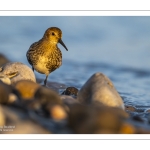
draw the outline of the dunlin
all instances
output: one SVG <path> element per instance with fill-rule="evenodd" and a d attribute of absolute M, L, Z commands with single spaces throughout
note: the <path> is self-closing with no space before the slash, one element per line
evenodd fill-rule
<path fill-rule="evenodd" d="M 51 27 L 46 30 L 43 37 L 39 41 L 32 44 L 26 54 L 28 62 L 31 64 L 33 70 L 34 72 L 34 69 L 38 72 L 46 75 L 46 77 L 44 81 L 44 85 L 46 85 L 48 76 L 49 74 L 58 68 L 62 65 L 62 54 L 60 50 L 57 45 L 59 43 L 67 50 L 68 50 L 64 43 L 63 42 L 61 38 L 62 38 L 62 32 L 59 28 L 55 27 Z"/>

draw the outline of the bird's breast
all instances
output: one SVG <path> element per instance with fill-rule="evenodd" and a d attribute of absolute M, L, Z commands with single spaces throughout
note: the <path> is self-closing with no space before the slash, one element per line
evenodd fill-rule
<path fill-rule="evenodd" d="M 43 55 L 40 55 L 38 58 L 38 60 L 35 66 L 34 65 L 35 70 L 36 70 L 41 73 L 44 74 L 48 74 L 56 69 L 60 66 L 61 66 L 62 62 L 62 55 L 60 50 L 55 51 L 50 53 L 46 52 L 48 53 L 43 53 Z"/>

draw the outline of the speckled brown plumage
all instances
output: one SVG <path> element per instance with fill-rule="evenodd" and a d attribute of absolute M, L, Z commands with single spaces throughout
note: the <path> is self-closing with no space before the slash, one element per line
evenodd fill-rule
<path fill-rule="evenodd" d="M 60 50 L 57 46 L 57 43 L 59 43 L 67 50 L 68 50 L 67 48 L 61 39 L 62 37 L 62 32 L 59 28 L 55 27 L 50 27 L 52 28 L 48 28 L 45 32 L 43 38 L 39 40 L 39 41 L 32 44 L 26 54 L 28 62 L 31 64 L 33 70 L 34 72 L 34 69 L 38 72 L 46 75 L 46 80 L 45 78 L 44 83 L 46 86 L 47 79 L 49 74 L 53 71 L 58 68 L 62 65 L 62 54 Z"/>

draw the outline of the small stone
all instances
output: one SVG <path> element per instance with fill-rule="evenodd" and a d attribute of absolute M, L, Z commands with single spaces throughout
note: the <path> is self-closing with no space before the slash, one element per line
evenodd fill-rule
<path fill-rule="evenodd" d="M 0 82 L 0 104 L 7 104 L 9 101 L 9 95 L 11 92 L 11 87 L 8 85 L 7 85 L 1 81 Z"/>
<path fill-rule="evenodd" d="M 57 120 L 63 120 L 67 118 L 67 114 L 64 108 L 65 107 L 63 107 L 59 105 L 57 105 L 53 106 L 50 110 L 50 115 L 52 119 Z"/>
<path fill-rule="evenodd" d="M 146 113 L 150 113 L 150 109 L 146 109 L 145 113 L 146 111 Z"/>
<path fill-rule="evenodd" d="M 4 119 L 6 119 L 4 114 L 3 111 L 2 106 L 0 106 L 0 130 L 1 128 L 1 127 L 5 125 L 6 120 Z M 1 133 L 1 132 L 0 131 L 0 133 Z"/>
<path fill-rule="evenodd" d="M 18 95 L 14 94 L 15 93 L 10 93 L 9 98 L 9 103 L 12 103 L 18 100 Z"/>
<path fill-rule="evenodd" d="M 40 86 L 40 85 L 32 81 L 28 80 L 19 80 L 21 81 L 17 81 L 14 85 L 15 89 L 18 90 L 19 94 L 20 93 L 21 98 L 25 100 L 29 100 L 34 98 L 35 93 Z"/>
<path fill-rule="evenodd" d="M 75 97 L 77 97 L 78 91 L 78 89 L 74 87 L 69 87 L 61 94 L 64 95 L 71 95 Z"/>
<path fill-rule="evenodd" d="M 6 76 L 11 80 L 11 84 L 13 84 L 17 82 L 17 81 L 24 80 L 30 80 L 34 82 L 36 82 L 36 79 L 34 73 L 31 68 L 30 68 L 26 65 L 20 62 L 11 62 L 4 64 L 0 69 L 0 76 Z"/>
<path fill-rule="evenodd" d="M 103 74 L 101 73 L 95 73 L 83 86 L 79 91 L 77 98 L 81 103 L 84 103 L 89 104 L 94 102 L 98 102 L 103 104 L 107 106 L 116 107 L 120 108 L 124 110 L 124 104 L 122 99 L 117 91 L 114 86 L 111 80 Z"/>
<path fill-rule="evenodd" d="M 33 110 L 37 112 L 38 114 L 50 117 L 51 115 L 50 113 L 52 108 L 57 105 L 62 106 L 63 104 L 63 102 L 61 100 L 59 95 L 54 91 L 45 87 L 41 86 L 40 89 L 39 87 L 35 93 L 34 100 L 30 103 L 29 103 L 28 107 Z"/>

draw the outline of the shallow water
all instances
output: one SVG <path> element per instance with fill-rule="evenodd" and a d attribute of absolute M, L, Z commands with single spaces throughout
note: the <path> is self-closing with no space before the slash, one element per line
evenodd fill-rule
<path fill-rule="evenodd" d="M 31 44 L 41 38 L 48 27 L 56 26 L 62 29 L 63 33 L 62 39 L 66 46 L 68 47 L 69 51 L 67 51 L 60 45 L 58 45 L 62 52 L 63 56 L 63 65 L 49 76 L 48 80 L 52 82 L 56 82 L 64 84 L 67 86 L 74 86 L 80 89 L 90 76 L 97 72 L 102 72 L 112 80 L 116 88 L 122 97 L 126 105 L 130 105 L 145 109 L 150 108 L 150 58 L 149 60 L 150 54 L 150 17 L 72 17 L 74 16 L 68 17 L 4 17 L 0 16 L 0 53 L 5 54 L 10 60 L 22 62 L 30 66 L 26 58 L 26 52 Z M 44 80 L 45 76 L 36 72 L 36 76 Z"/>

